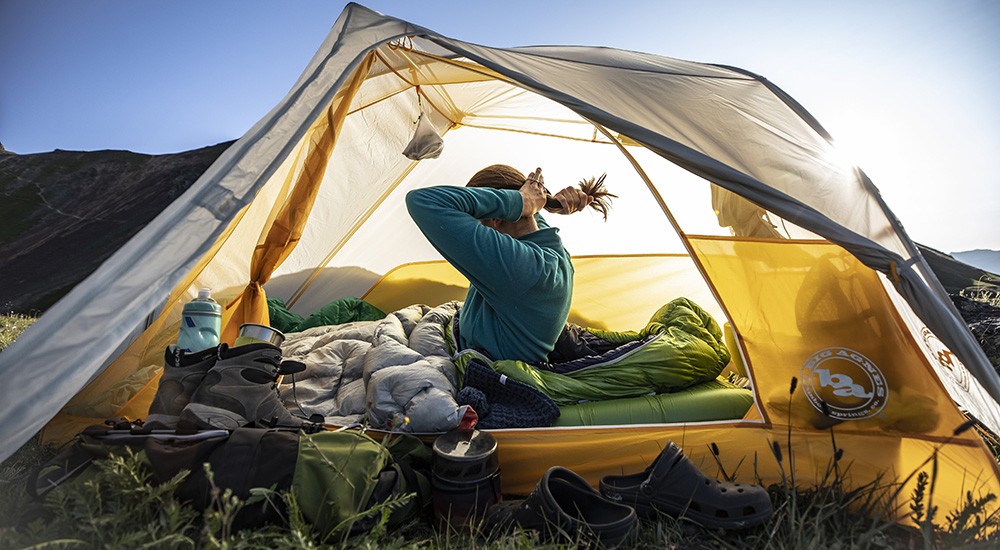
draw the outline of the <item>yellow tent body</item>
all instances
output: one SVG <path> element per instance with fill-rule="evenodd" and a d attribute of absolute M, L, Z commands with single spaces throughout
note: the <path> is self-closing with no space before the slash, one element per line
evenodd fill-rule
<path fill-rule="evenodd" d="M 83 427 L 111 417 L 144 418 L 157 386 L 164 347 L 176 338 L 181 306 L 205 286 L 225 305 L 224 340 L 231 342 L 241 322 L 268 323 L 266 297 L 282 298 L 294 311 L 307 314 L 338 297 L 359 296 L 388 312 L 417 302 L 432 305 L 463 297 L 468 283 L 430 247 L 408 217 L 402 200 L 408 190 L 431 185 L 461 185 L 486 164 L 507 163 L 528 171 L 540 165 L 551 189 L 606 172 L 609 187 L 619 196 L 606 223 L 595 215 L 549 216 L 573 256 L 576 272 L 571 322 L 615 330 L 639 329 L 661 305 L 676 297 L 690 297 L 726 326 L 733 361 L 726 369 L 749 377 L 755 402 L 743 418 L 706 422 L 496 430 L 505 492 L 527 493 L 550 465 L 565 465 L 595 483 L 601 475 L 642 470 L 671 439 L 711 475 L 718 472 L 717 460 L 741 480 L 777 482 L 790 470 L 790 444 L 798 484 L 818 484 L 833 463 L 837 444 L 851 485 L 905 477 L 937 454 L 936 505 L 951 511 L 971 492 L 1000 494 L 996 461 L 975 429 L 954 433 L 971 415 L 993 430 L 1000 428 L 999 381 L 918 252 L 864 173 L 839 156 L 820 124 L 773 84 L 742 70 L 603 48 L 568 47 L 490 48 L 444 37 L 432 31 L 351 4 L 288 96 L 223 155 L 182 197 L 46 315 L 0 358 L 0 405 L 4 411 L 5 457 L 43 425 L 45 441 L 64 442 Z M 416 161 L 401 155 L 422 113 L 445 140 L 440 158 Z M 783 463 L 772 453 L 775 442 L 782 448 Z"/>

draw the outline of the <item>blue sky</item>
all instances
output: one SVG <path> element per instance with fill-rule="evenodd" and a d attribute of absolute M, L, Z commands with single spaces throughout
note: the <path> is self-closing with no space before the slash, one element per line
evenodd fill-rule
<path fill-rule="evenodd" d="M 547 2 L 363 1 L 370 8 L 417 23 L 450 36 L 487 45 L 573 44 L 602 45 L 742 67 L 769 78 L 812 112 L 875 182 L 914 240 L 947 251 L 1000 247 L 1000 61 L 1000 2 L 992 0 L 744 1 Z M 345 4 L 337 1 L 183 0 L 0 0 L 0 143 L 19 154 L 61 150 L 124 149 L 149 153 L 177 152 L 238 138 L 285 95 L 330 29 Z"/>

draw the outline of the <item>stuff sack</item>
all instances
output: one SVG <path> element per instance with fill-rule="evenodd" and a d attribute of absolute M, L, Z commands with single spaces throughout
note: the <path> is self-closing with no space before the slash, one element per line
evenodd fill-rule
<path fill-rule="evenodd" d="M 348 525 L 351 533 L 368 531 L 375 525 L 380 514 L 373 511 L 376 506 L 384 505 L 389 513 L 388 525 L 398 525 L 427 509 L 430 503 L 431 488 L 429 479 L 430 451 L 420 440 L 412 436 L 394 436 L 390 443 L 383 445 L 364 434 L 352 431 L 327 431 L 301 436 L 292 489 L 302 514 L 323 533 L 341 532 Z M 407 501 L 402 498 L 412 494 Z"/>
<path fill-rule="evenodd" d="M 412 160 L 418 161 L 426 159 L 435 159 L 439 157 L 443 150 L 443 139 L 436 131 L 433 125 L 429 120 L 425 113 L 421 112 L 415 125 L 414 135 L 404 149 L 403 155 Z"/>

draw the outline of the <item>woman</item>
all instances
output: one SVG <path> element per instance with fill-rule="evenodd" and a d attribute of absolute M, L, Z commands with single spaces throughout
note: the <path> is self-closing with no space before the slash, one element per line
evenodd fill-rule
<path fill-rule="evenodd" d="M 573 266 L 555 227 L 549 227 L 539 212 L 546 204 L 547 196 L 540 167 L 525 177 L 517 170 L 507 165 L 492 165 L 476 173 L 465 187 L 442 186 L 413 190 L 406 197 L 407 208 L 414 221 L 433 246 L 470 281 L 470 287 L 459 317 L 459 347 L 483 350 L 494 360 L 513 359 L 533 362 L 545 361 L 563 330 L 569 313 L 573 287 Z M 569 215 L 590 205 L 606 215 L 608 193 L 602 190 L 603 177 L 585 182 L 579 188 L 570 186 L 555 194 L 549 211 Z"/>

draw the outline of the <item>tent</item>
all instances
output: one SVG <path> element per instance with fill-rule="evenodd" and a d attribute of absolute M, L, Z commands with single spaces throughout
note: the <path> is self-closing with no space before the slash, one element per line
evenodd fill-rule
<path fill-rule="evenodd" d="M 409 189 L 438 184 L 462 185 L 485 164 L 508 163 L 527 171 L 541 165 L 550 187 L 603 173 L 619 198 L 606 224 L 596 216 L 554 217 L 578 270 L 571 321 L 614 329 L 640 328 L 655 309 L 673 297 L 688 296 L 728 326 L 734 369 L 747 373 L 755 401 L 744 417 L 723 421 L 497 430 L 506 491 L 527 492 L 549 465 L 562 464 L 593 481 L 607 473 L 641 469 L 670 438 L 706 469 L 716 468 L 709 449 L 713 442 L 726 469 L 748 479 L 752 468 L 766 481 L 780 480 L 782 467 L 771 454 L 771 442 L 792 443 L 799 483 L 816 482 L 832 459 L 831 425 L 855 483 L 913 472 L 932 452 L 939 458 L 936 504 L 948 510 L 969 491 L 1000 493 L 996 463 L 976 430 L 953 433 L 970 415 L 1000 434 L 1000 380 L 911 240 L 864 173 L 839 155 L 830 136 L 805 109 L 771 82 L 744 70 L 607 48 L 556 46 L 498 49 L 466 42 L 351 4 L 286 97 L 215 162 L 196 183 L 0 355 L 0 444 L 5 458 L 42 428 L 45 441 L 65 441 L 85 425 L 116 416 L 142 418 L 155 392 L 164 346 L 176 337 L 180 308 L 203 286 L 227 304 L 225 338 L 231 341 L 240 322 L 267 322 L 266 296 L 284 299 L 295 311 L 310 312 L 337 297 L 360 296 L 385 309 L 462 297 L 464 282 L 427 244 L 407 216 L 402 198 Z M 444 139 L 441 158 L 415 161 L 401 154 L 422 115 Z"/>

